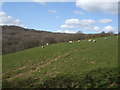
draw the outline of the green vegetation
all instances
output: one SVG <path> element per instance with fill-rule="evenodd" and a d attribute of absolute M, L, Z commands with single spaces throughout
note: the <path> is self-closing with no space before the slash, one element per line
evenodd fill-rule
<path fill-rule="evenodd" d="M 96 38 L 94 39 L 98 42 L 92 43 L 94 42 L 88 42 L 88 40 L 83 40 L 79 43 L 76 42 L 78 41 L 74 41 L 71 45 L 67 42 L 65 42 L 54 44 L 49 45 L 44 48 L 38 47 L 18 52 L 11 54 L 3 55 L 3 88 L 11 88 L 9 87 L 18 88 L 47 88 L 45 87 L 54 88 L 117 88 L 118 86 L 118 79 L 117 81 L 118 75 L 118 69 L 117 71 L 118 65 L 118 40 L 115 36 L 107 37 L 107 41 L 102 37 Z"/>

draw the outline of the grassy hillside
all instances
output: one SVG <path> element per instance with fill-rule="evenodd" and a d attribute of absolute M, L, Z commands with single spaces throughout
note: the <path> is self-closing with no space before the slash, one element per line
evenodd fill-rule
<path fill-rule="evenodd" d="M 44 48 L 38 47 L 26 50 L 11 54 L 3 55 L 3 87 L 14 87 L 26 88 L 30 87 L 35 88 L 41 88 L 45 87 L 56 88 L 75 88 L 88 88 L 99 87 L 104 88 L 104 87 L 108 88 L 112 88 L 117 87 L 118 83 L 117 79 L 118 73 L 117 69 L 118 65 L 118 41 L 116 37 L 116 36 L 107 37 L 107 41 L 102 37 L 96 38 L 94 39 L 98 42 L 95 43 L 84 40 L 79 43 L 76 42 L 78 41 L 74 41 L 73 44 L 65 43 L 61 43 L 53 44 L 49 45 Z"/>

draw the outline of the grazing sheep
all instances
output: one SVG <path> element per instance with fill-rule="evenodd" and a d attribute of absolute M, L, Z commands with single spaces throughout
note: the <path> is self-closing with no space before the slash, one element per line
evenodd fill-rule
<path fill-rule="evenodd" d="M 88 42 L 91 42 L 93 40 L 89 39 Z"/>
<path fill-rule="evenodd" d="M 68 42 L 71 44 L 74 42 L 70 41 Z"/>
<path fill-rule="evenodd" d="M 96 42 L 96 40 L 93 40 L 93 42 Z"/>
<path fill-rule="evenodd" d="M 107 38 L 104 39 L 107 40 Z"/>
<path fill-rule="evenodd" d="M 44 48 L 44 46 L 41 46 L 41 48 Z"/>
<path fill-rule="evenodd" d="M 81 40 L 78 40 L 78 44 L 80 41 Z"/>
<path fill-rule="evenodd" d="M 49 43 L 46 43 L 46 45 L 49 45 Z"/>

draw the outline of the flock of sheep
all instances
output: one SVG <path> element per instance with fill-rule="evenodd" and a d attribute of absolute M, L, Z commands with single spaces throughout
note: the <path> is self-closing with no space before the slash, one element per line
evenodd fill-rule
<path fill-rule="evenodd" d="M 89 39 L 88 42 L 96 42 L 96 40 Z M 42 48 L 46 48 L 44 47 L 50 44 L 48 43 L 46 43 L 47 44 L 40 47 Z M 74 43 L 72 42 L 74 41 L 69 41 L 70 44 Z M 76 41 L 79 43 L 80 43 L 80 40 Z"/>
<path fill-rule="evenodd" d="M 46 47 L 44 46 L 44 45 L 40 47 L 42 48 Z M 50 44 L 48 43 L 46 43 L 46 46 Z"/>
<path fill-rule="evenodd" d="M 88 42 L 96 42 L 96 40 L 89 39 Z M 73 41 L 69 41 L 70 44 L 74 42 Z M 80 43 L 80 40 L 76 41 L 79 43 Z"/>
<path fill-rule="evenodd" d="M 93 39 L 89 39 L 88 42 L 97 42 L 95 39 L 91 40 Z M 73 42 L 74 41 L 69 41 L 69 44 L 72 44 Z M 40 47 L 42 48 L 46 47 L 44 46 L 44 45 Z M 79 43 L 80 43 L 80 40 L 76 41 Z M 48 43 L 46 43 L 46 46 L 50 44 Z M 104 39 L 107 40 L 106 36 Z M 117 37 L 118 39 L 118 36 Z"/>

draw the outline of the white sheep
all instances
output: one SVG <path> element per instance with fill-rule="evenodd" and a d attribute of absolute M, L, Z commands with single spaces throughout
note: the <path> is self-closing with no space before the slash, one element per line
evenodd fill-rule
<path fill-rule="evenodd" d="M 107 38 L 104 39 L 107 40 Z"/>
<path fill-rule="evenodd" d="M 71 44 L 74 42 L 70 41 L 68 42 Z"/>
<path fill-rule="evenodd" d="M 96 40 L 93 40 L 93 42 L 96 42 Z"/>
<path fill-rule="evenodd" d="M 49 45 L 49 43 L 46 43 L 46 45 Z"/>
<path fill-rule="evenodd" d="M 41 48 L 44 48 L 44 46 L 41 46 Z"/>
<path fill-rule="evenodd" d="M 92 40 L 93 39 L 89 39 L 88 42 L 91 42 Z"/>
<path fill-rule="evenodd" d="M 81 40 L 78 40 L 78 44 L 80 41 Z"/>

